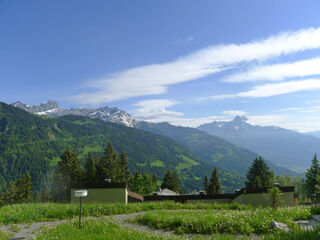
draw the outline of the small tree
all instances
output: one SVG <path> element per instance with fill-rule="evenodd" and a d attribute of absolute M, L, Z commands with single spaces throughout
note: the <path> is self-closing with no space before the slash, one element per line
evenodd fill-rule
<path fill-rule="evenodd" d="M 280 204 L 284 202 L 282 196 L 282 194 L 279 188 L 275 186 L 275 187 L 270 188 L 268 191 L 269 195 L 270 194 L 272 202 L 272 205 L 273 209 L 276 209 Z"/>
<path fill-rule="evenodd" d="M 262 157 L 259 157 L 254 160 L 248 171 L 247 176 L 246 187 L 249 188 L 261 188 L 268 187 L 272 184 L 271 183 L 273 177 L 273 173 L 265 162 Z"/>
<path fill-rule="evenodd" d="M 320 186 L 320 167 L 319 162 L 317 158 L 317 155 L 315 154 L 311 165 L 309 169 L 307 169 L 306 175 L 305 186 L 307 193 L 309 196 L 319 190 Z"/>
<path fill-rule="evenodd" d="M 220 194 L 221 192 L 221 187 L 218 174 L 218 171 L 216 167 L 214 167 L 214 169 L 210 178 L 210 182 L 208 186 L 208 190 L 207 193 L 210 194 Z"/>
<path fill-rule="evenodd" d="M 143 176 L 140 171 L 137 171 L 134 176 L 129 185 L 130 186 L 130 190 L 138 193 L 144 195 L 149 195 L 156 191 L 157 191 L 157 184 L 151 176 L 147 173 L 146 172 Z"/>

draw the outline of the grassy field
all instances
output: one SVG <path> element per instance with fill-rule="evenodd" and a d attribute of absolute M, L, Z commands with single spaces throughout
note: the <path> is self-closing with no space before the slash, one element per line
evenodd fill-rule
<path fill-rule="evenodd" d="M 254 234 L 265 240 L 274 240 L 291 239 L 295 240 L 310 239 L 319 239 L 319 234 L 320 228 L 313 231 L 307 232 L 301 231 L 294 223 L 295 220 L 301 220 L 310 218 L 311 213 L 320 213 L 320 207 L 298 207 L 278 208 L 277 210 L 257 208 L 236 204 L 182 204 L 170 202 L 158 202 L 154 203 L 130 204 L 83 204 L 83 216 L 91 216 L 95 218 L 84 218 L 82 229 L 78 229 L 78 224 L 77 219 L 79 208 L 79 204 L 59 204 L 55 203 L 37 204 L 22 204 L 6 206 L 0 208 L 0 224 L 12 224 L 67 219 L 67 222 L 52 227 L 42 228 L 38 233 L 37 240 L 64 239 L 90 240 L 121 239 L 127 239 L 131 240 L 140 239 L 179 240 L 186 239 L 186 236 L 180 234 L 195 234 L 192 239 L 202 240 L 207 239 L 227 240 L 236 239 L 249 239 Z M 154 228 L 174 231 L 177 235 L 169 236 L 161 236 L 138 232 L 134 230 L 120 226 L 111 220 L 107 215 L 128 214 L 142 211 L 147 212 L 131 221 Z M 291 229 L 290 233 L 275 231 L 270 228 L 270 223 L 272 220 L 287 223 Z M 9 238 L 5 233 L 0 232 L 0 240 Z"/>
<path fill-rule="evenodd" d="M 70 221 L 51 228 L 44 228 L 39 231 L 36 240 L 54 240 L 58 239 L 79 240 L 120 240 L 124 239 L 129 240 L 185 240 L 187 236 L 168 236 L 152 235 L 147 233 L 143 233 L 120 226 L 112 222 L 108 219 L 103 217 L 93 220 L 86 220 L 83 222 L 82 229 L 78 229 L 78 221 Z M 315 231 L 297 231 L 289 233 L 282 232 L 269 234 L 260 236 L 260 239 L 267 240 L 319 240 L 319 233 L 320 229 L 316 229 Z M 223 234 L 216 234 L 214 235 L 196 235 L 191 238 L 195 240 L 247 240 L 252 239 L 248 236 L 244 236 Z"/>
<path fill-rule="evenodd" d="M 41 204 L 20 204 L 4 206 L 0 208 L 0 224 L 12 224 L 55 220 L 70 219 L 79 215 L 79 204 L 70 204 L 48 203 L 43 203 Z M 171 210 L 188 209 L 192 210 L 201 209 L 205 210 L 218 209 L 233 209 L 242 210 L 249 209 L 250 207 L 237 204 L 223 204 L 219 205 L 207 204 L 182 204 L 170 202 L 159 202 L 157 203 L 147 203 L 139 204 L 141 203 L 131 204 L 115 204 L 97 203 L 83 204 L 83 208 L 82 212 L 83 216 L 93 216 L 97 217 L 107 215 L 125 214 L 145 211 L 158 210 Z"/>
<path fill-rule="evenodd" d="M 276 210 L 268 209 L 249 209 L 240 211 L 230 210 L 181 210 L 172 212 L 163 210 L 150 212 L 138 217 L 133 221 L 150 227 L 172 231 L 172 230 L 179 234 L 183 233 L 198 234 L 226 233 L 231 234 L 259 234 L 272 233 L 273 230 L 270 225 L 272 220 L 288 224 L 292 229 L 295 225 L 293 221 L 298 220 L 309 219 L 311 215 L 310 208 L 304 207 L 291 207 L 289 208 L 280 208 Z"/>

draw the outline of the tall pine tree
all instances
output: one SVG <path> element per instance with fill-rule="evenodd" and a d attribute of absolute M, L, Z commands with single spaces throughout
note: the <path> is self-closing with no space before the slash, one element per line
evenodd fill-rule
<path fill-rule="evenodd" d="M 32 184 L 31 177 L 28 171 L 27 174 L 23 177 L 17 181 L 16 185 L 18 190 L 17 192 L 17 196 L 18 202 L 30 202 L 31 200 L 31 188 Z"/>
<path fill-rule="evenodd" d="M 181 193 L 182 192 L 181 187 L 181 182 L 178 174 L 176 170 L 170 171 L 172 170 L 168 169 L 164 176 L 163 181 L 161 187 L 162 189 L 167 188 L 173 191 Z"/>
<path fill-rule="evenodd" d="M 271 186 L 272 179 L 273 177 L 273 173 L 269 168 L 265 161 L 264 161 L 262 157 L 259 157 L 254 160 L 248 171 L 246 177 L 247 175 L 246 187 L 251 189 L 262 188 Z"/>
<path fill-rule="evenodd" d="M 306 174 L 305 187 L 308 194 L 308 195 L 313 194 L 318 191 L 320 191 L 320 167 L 319 162 L 317 158 L 317 155 L 315 154 L 311 165 L 309 169 L 308 168 Z"/>
<path fill-rule="evenodd" d="M 121 175 L 119 159 L 113 147 L 111 142 L 109 141 L 104 151 L 104 155 L 103 157 L 99 159 L 97 166 L 97 178 L 99 182 L 104 182 L 105 179 L 111 179 L 112 182 L 120 182 Z"/>
<path fill-rule="evenodd" d="M 97 182 L 97 170 L 96 161 L 93 157 L 91 153 L 89 153 L 86 160 L 86 183 L 91 184 L 93 184 Z"/>
<path fill-rule="evenodd" d="M 121 175 L 119 180 L 122 182 L 130 183 L 129 182 L 131 178 L 131 175 L 129 170 L 128 161 L 127 157 L 124 151 L 122 151 L 120 155 L 120 175 Z"/>
<path fill-rule="evenodd" d="M 83 182 L 83 170 L 81 165 L 75 152 L 69 149 L 68 149 L 62 154 L 61 159 L 58 163 L 58 167 L 54 175 L 54 179 L 52 189 L 52 196 L 55 201 L 69 201 L 71 194 L 71 188 L 74 186 L 80 186 Z"/>
<path fill-rule="evenodd" d="M 173 190 L 172 187 L 173 178 L 172 175 L 172 171 L 169 169 L 168 169 L 163 178 L 163 183 L 162 181 L 161 187 L 162 189 L 167 188 L 171 190 Z"/>
<path fill-rule="evenodd" d="M 181 185 L 181 181 L 177 171 L 174 169 L 172 173 L 173 183 L 172 182 L 173 187 L 172 185 L 172 190 L 179 193 L 182 193 Z"/>
<path fill-rule="evenodd" d="M 209 185 L 208 181 L 208 177 L 206 175 L 204 178 L 204 184 L 203 182 L 204 186 L 204 189 L 207 194 L 208 192 L 208 185 Z"/>
<path fill-rule="evenodd" d="M 216 167 L 214 167 L 214 169 L 210 178 L 210 183 L 209 181 L 208 187 L 207 194 L 220 194 L 221 192 L 221 187 L 219 178 L 218 173 L 218 171 Z"/>

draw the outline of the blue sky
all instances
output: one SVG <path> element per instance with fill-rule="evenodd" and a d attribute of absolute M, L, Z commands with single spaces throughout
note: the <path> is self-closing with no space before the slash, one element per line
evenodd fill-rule
<path fill-rule="evenodd" d="M 29 104 L 35 104 L 52 99 L 57 101 L 62 108 L 85 106 L 91 107 L 102 106 L 116 106 L 127 111 L 137 118 L 149 121 L 168 121 L 176 125 L 193 126 L 216 120 L 230 120 L 237 114 L 246 115 L 251 123 L 263 125 L 275 125 L 305 132 L 320 129 L 320 1 L 276 0 L 257 1 L 253 0 L 194 1 L 186 0 L 139 1 L 105 0 L 88 1 L 76 0 L 40 0 L 36 1 L 0 0 L 0 101 L 11 103 L 19 100 Z"/>

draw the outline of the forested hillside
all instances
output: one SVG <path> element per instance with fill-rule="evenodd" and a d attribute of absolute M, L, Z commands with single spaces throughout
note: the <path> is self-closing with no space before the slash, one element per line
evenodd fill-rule
<path fill-rule="evenodd" d="M 183 185 L 184 192 L 202 188 L 203 177 L 212 171 L 213 165 L 205 162 L 183 146 L 166 137 L 131 128 L 78 116 L 66 116 L 59 118 L 50 118 L 38 116 L 7 104 L 0 103 L 0 180 L 1 188 L 5 187 L 10 181 L 15 181 L 29 171 L 35 186 L 38 189 L 50 184 L 52 171 L 59 160 L 59 157 L 65 149 L 70 148 L 76 152 L 82 161 L 86 156 L 90 152 L 97 156 L 102 155 L 103 149 L 110 139 L 118 153 L 122 150 L 126 151 L 129 161 L 129 168 L 132 173 L 139 169 L 143 172 L 155 172 L 160 180 L 168 168 L 174 168 L 179 172 Z M 220 170 L 221 181 L 225 191 L 229 191 L 239 187 L 244 183 L 243 178 L 225 171 Z"/>
<path fill-rule="evenodd" d="M 242 175 L 245 175 L 251 163 L 259 154 L 233 144 L 220 137 L 214 136 L 194 128 L 182 127 L 175 126 L 165 122 L 163 123 L 154 123 L 140 122 L 135 126 L 139 129 L 163 135 L 169 137 L 174 140 L 183 145 L 195 153 L 197 156 L 211 164 L 214 164 L 220 168 L 227 169 L 232 172 Z M 291 174 L 295 174 L 295 173 L 287 169 L 279 167 L 269 161 L 268 164 L 275 173 L 282 175 L 287 173 Z"/>

